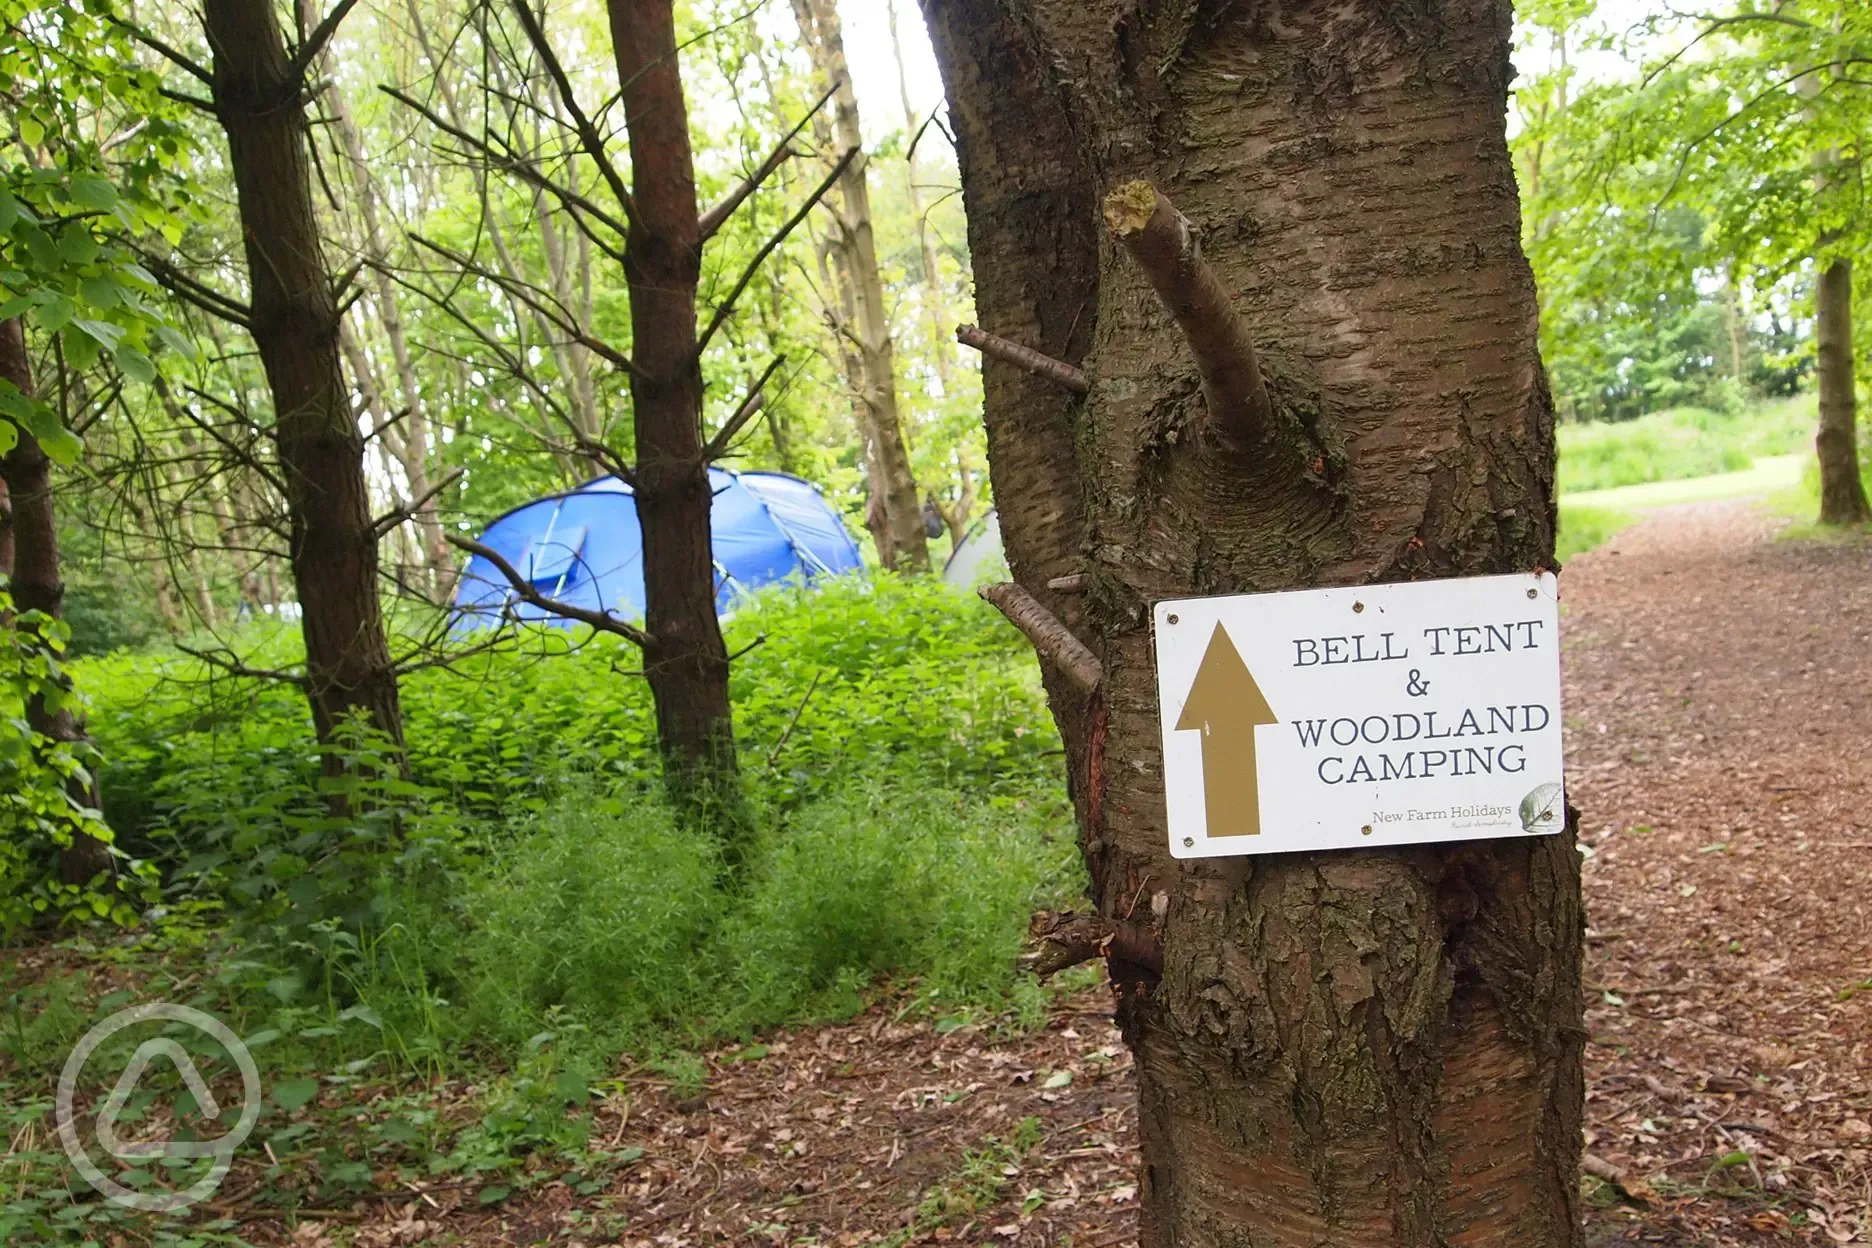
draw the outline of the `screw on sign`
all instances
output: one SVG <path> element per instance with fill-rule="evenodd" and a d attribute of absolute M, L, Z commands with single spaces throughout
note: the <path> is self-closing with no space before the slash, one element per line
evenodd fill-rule
<path fill-rule="evenodd" d="M 1155 633 L 1170 848 L 1179 857 L 1269 853 L 1553 833 L 1564 826 L 1557 587 L 1553 574 L 1539 573 L 1162 602 L 1157 604 Z"/>

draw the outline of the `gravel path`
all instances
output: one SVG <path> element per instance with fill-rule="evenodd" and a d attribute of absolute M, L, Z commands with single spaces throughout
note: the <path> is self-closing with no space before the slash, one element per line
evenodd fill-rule
<path fill-rule="evenodd" d="M 1742 503 L 1664 510 L 1570 565 L 1562 579 L 1569 797 L 1581 810 L 1589 929 L 1589 1151 L 1629 1172 L 1638 1203 L 1609 1187 L 1594 1194 L 1596 1241 L 1872 1243 L 1872 922 L 1872 543 L 1778 541 L 1774 523 Z"/>

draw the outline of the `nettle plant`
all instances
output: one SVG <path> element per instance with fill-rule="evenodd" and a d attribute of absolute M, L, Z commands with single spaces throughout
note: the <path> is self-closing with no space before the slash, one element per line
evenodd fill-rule
<path fill-rule="evenodd" d="M 37 612 L 14 613 L 11 596 L 0 591 L 0 760 L 0 937 L 51 915 L 83 914 L 125 923 L 134 920 L 142 903 L 155 896 L 155 872 L 149 865 L 117 856 L 114 871 L 86 882 L 66 882 L 58 876 L 59 853 L 81 834 L 109 843 L 111 834 L 100 813 L 82 799 L 94 789 L 92 777 L 100 756 L 87 740 L 55 740 L 33 729 L 27 715 L 28 704 L 37 699 L 53 710 L 78 706 L 80 698 L 65 671 L 62 658 L 69 633 L 63 623 Z"/>

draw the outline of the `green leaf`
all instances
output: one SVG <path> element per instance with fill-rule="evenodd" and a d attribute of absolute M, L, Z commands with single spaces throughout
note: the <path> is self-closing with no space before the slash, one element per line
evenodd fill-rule
<path fill-rule="evenodd" d="M 118 199 L 115 189 L 106 181 L 100 177 L 82 175 L 73 179 L 69 187 L 73 201 L 83 208 L 100 212 L 111 212 L 117 207 Z"/>
<path fill-rule="evenodd" d="M 145 384 L 154 381 L 157 375 L 157 369 L 149 357 L 142 352 L 131 347 L 120 345 L 113 353 L 117 365 L 130 380 Z"/>
<path fill-rule="evenodd" d="M 64 296 L 54 294 L 43 300 L 36 317 L 41 328 L 48 333 L 55 333 L 61 330 L 71 321 L 77 310 L 76 304 Z"/>
<path fill-rule="evenodd" d="M 313 1100 L 318 1094 L 320 1085 L 316 1077 L 286 1081 L 276 1086 L 272 1092 L 272 1098 L 279 1107 L 289 1112 L 299 1109 Z"/>
<path fill-rule="evenodd" d="M 104 277 L 86 277 L 79 282 L 79 290 L 83 299 L 94 309 L 105 310 L 117 306 L 120 301 L 120 288 L 116 282 Z"/>
<path fill-rule="evenodd" d="M 67 467 L 75 463 L 83 453 L 83 441 L 66 429 L 60 427 L 51 434 L 39 438 L 41 447 L 52 461 L 62 467 Z"/>
<path fill-rule="evenodd" d="M 21 141 L 28 147 L 35 147 L 43 142 L 45 135 L 45 127 L 37 118 L 30 115 L 24 115 L 18 119 L 18 130 Z"/>
<path fill-rule="evenodd" d="M 101 249 L 89 229 L 78 223 L 72 223 L 62 232 L 58 247 L 60 258 L 67 263 L 75 265 L 89 264 L 97 258 Z"/>
<path fill-rule="evenodd" d="M 72 324 L 94 339 L 105 348 L 114 350 L 123 340 L 126 332 L 123 327 L 108 322 L 87 318 L 74 318 Z"/>
<path fill-rule="evenodd" d="M 156 338 L 161 345 L 186 359 L 194 359 L 196 352 L 192 342 L 168 324 L 159 324 L 155 330 Z"/>
<path fill-rule="evenodd" d="M 477 1201 L 483 1206 L 495 1204 L 505 1199 L 510 1193 L 511 1189 L 506 1186 L 496 1185 L 481 1189 Z"/>

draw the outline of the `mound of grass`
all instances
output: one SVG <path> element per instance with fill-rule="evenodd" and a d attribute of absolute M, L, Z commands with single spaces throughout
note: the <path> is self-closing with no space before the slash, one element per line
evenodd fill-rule
<path fill-rule="evenodd" d="M 1813 395 L 1763 402 L 1731 413 L 1691 407 L 1667 409 L 1631 421 L 1566 424 L 1558 428 L 1559 460 L 1558 484 L 1561 495 L 1660 481 L 1698 477 L 1748 469 L 1758 457 L 1793 453 L 1810 443 L 1816 408 Z"/>

